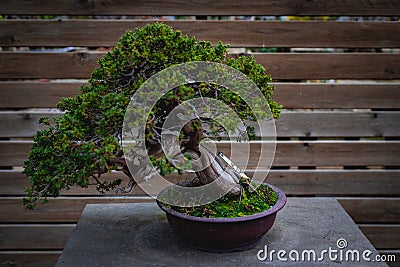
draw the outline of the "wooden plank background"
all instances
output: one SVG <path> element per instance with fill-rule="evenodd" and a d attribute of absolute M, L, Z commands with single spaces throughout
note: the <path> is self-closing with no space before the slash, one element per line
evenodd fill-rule
<path fill-rule="evenodd" d="M 322 141 L 277 141 L 275 155 L 273 162 L 273 166 L 400 166 L 400 141 L 326 141 Z M 227 142 L 223 142 L 217 143 L 217 150 L 223 152 L 229 157 L 231 153 L 231 144 L 235 150 L 235 157 L 239 160 L 235 163 L 242 169 L 248 158 L 248 168 L 253 168 L 257 166 L 261 151 L 269 151 L 268 149 L 273 148 L 273 145 L 267 144 L 262 148 L 263 143 L 255 141 L 248 145 L 247 143 Z M 0 160 L 3 166 L 22 166 L 24 161 L 27 159 L 28 152 L 32 144 L 32 141 L 0 141 Z"/>
<path fill-rule="evenodd" d="M 400 221 L 400 53 L 399 21 L 390 18 L 368 21 L 365 16 L 400 16 L 400 0 L 343 0 L 333 1 L 279 0 L 273 1 L 243 0 L 199 1 L 120 0 L 58 1 L 6 1 L 0 2 L 3 18 L 0 22 L 0 154 L 0 265 L 39 266 L 53 266 L 86 203 L 108 203 L 153 201 L 137 188 L 133 195 L 121 196 L 111 192 L 100 197 L 93 187 L 63 191 L 61 197 L 33 211 L 27 211 L 22 206 L 23 188 L 28 182 L 21 169 L 32 141 L 32 137 L 38 128 L 37 121 L 42 115 L 57 116 L 62 114 L 54 107 L 61 98 L 75 95 L 97 65 L 96 61 L 104 55 L 104 50 L 114 46 L 122 32 L 160 19 L 189 35 L 215 43 L 221 41 L 232 44 L 232 58 L 242 52 L 253 55 L 272 75 L 276 88 L 275 99 L 285 107 L 281 119 L 276 121 L 278 137 L 276 157 L 268 176 L 269 182 L 280 187 L 290 196 L 313 196 L 336 197 L 364 233 L 381 253 L 400 255 L 399 225 Z M 353 21 L 329 21 L 324 17 L 309 21 L 289 21 L 203 20 L 210 16 L 349 16 Z M 254 169 L 261 142 L 251 144 L 250 164 L 246 174 L 253 175 L 255 171 L 267 175 L 266 169 Z M 184 20 L 166 21 L 170 15 L 190 16 Z M 229 155 L 230 146 L 226 142 L 218 146 Z M 121 176 L 113 172 L 104 178 L 110 180 Z M 49 20 L 37 15 L 62 15 Z M 267 48 L 279 48 L 278 52 L 266 53 Z M 171 175 L 170 182 L 185 179 Z M 68 46 L 75 47 L 69 52 L 59 52 Z M 247 157 L 242 150 L 240 163 Z"/>
<path fill-rule="evenodd" d="M 358 84 L 322 83 L 298 83 L 286 82 L 284 83 L 275 83 L 275 91 L 274 98 L 287 109 L 378 109 L 382 110 L 387 109 L 395 109 L 399 107 L 400 91 L 400 82 L 378 82 L 380 83 L 369 82 Z M 0 82 L 0 105 L 3 109 L 55 107 L 62 97 L 72 97 L 79 92 L 79 88 L 84 82 L 75 81 L 67 82 L 40 82 L 27 80 L 23 82 L 9 81 Z"/>
<path fill-rule="evenodd" d="M 277 134 L 280 137 L 398 137 L 400 134 L 400 125 L 395 122 L 400 121 L 400 112 L 386 111 L 362 111 L 358 112 L 344 111 L 331 112 L 329 111 L 283 111 L 280 118 L 275 121 Z M 45 116 L 51 118 L 60 117 L 63 113 L 57 110 L 41 109 L 26 109 L 22 111 L 0 111 L 0 123 L 4 128 L 0 133 L 0 137 L 33 137 L 37 130 L 45 128 L 37 122 L 40 118 Z M 366 125 L 362 127 L 354 127 L 354 125 Z"/>
<path fill-rule="evenodd" d="M 286 15 L 309 16 L 313 15 L 317 16 L 321 15 L 362 16 L 397 16 L 400 5 L 397 0 L 372 0 L 368 1 L 358 0 L 317 1 L 297 0 L 282 0 L 268 1 L 248 0 L 244 5 L 242 0 L 227 0 L 213 1 L 199 0 L 173 1 L 167 2 L 160 0 L 138 0 L 134 1 L 124 0 L 113 0 L 103 1 L 99 0 L 77 1 L 60 0 L 56 2 L 49 0 L 39 2 L 32 0 L 24 0 L 22 6 L 18 1 L 6 0 L 1 2 L 0 8 L 3 14 L 42 15 L 54 14 L 71 15 L 154 15 L 241 15 Z"/>
<path fill-rule="evenodd" d="M 264 66 L 274 79 L 279 80 L 330 79 L 400 79 L 400 55 L 389 53 L 334 53 L 330 54 L 322 53 L 317 54 L 299 53 L 251 53 L 258 62 Z M 81 51 L 83 52 L 56 53 L 58 52 L 37 53 L 27 52 L 4 52 L 0 54 L 0 64 L 8 67 L 1 70 L 0 75 L 0 79 L 12 78 L 23 79 L 33 79 L 37 78 L 58 79 L 66 78 L 75 79 L 88 79 L 93 69 L 97 67 L 97 61 L 105 54 L 101 52 Z"/>
<path fill-rule="evenodd" d="M 43 251 L 45 250 L 37 251 L 20 251 L 16 250 L 12 251 L 0 251 L 0 262 L 4 265 L 27 266 L 52 266 L 56 263 L 58 258 L 61 254 L 61 251 Z"/>
<path fill-rule="evenodd" d="M 400 25 L 395 22 L 341 22 L 331 21 L 317 24 L 311 21 L 192 21 L 165 21 L 165 23 L 190 36 L 195 36 L 199 40 L 207 40 L 215 44 L 222 39 L 232 47 L 336 47 L 343 48 L 380 47 L 385 48 L 396 47 L 400 41 L 400 35 L 392 36 L 394 32 L 400 32 Z M 134 30 L 135 28 L 144 26 L 149 21 L 129 20 L 44 20 L 8 20 L 0 21 L 0 46 L 25 46 L 48 47 L 80 46 L 85 47 L 112 47 L 122 34 L 128 29 Z M 108 34 L 97 34 L 100 32 L 107 32 Z"/>
<path fill-rule="evenodd" d="M 267 177 L 268 182 L 281 188 L 286 193 L 290 195 L 304 195 L 308 196 L 321 195 L 350 196 L 357 196 L 362 195 L 377 196 L 382 195 L 394 197 L 398 195 L 398 182 L 400 174 L 400 170 L 386 170 L 382 169 L 362 170 L 346 170 L 335 168 L 333 169 L 293 170 L 283 170 L 275 169 L 268 171 L 260 169 L 256 170 L 246 170 L 247 175 L 252 176 L 257 172 Z M 24 196 L 23 188 L 29 185 L 29 182 L 20 170 L 0 170 L 0 195 L 5 197 Z M 94 186 L 90 186 L 84 189 L 78 188 L 72 188 L 67 191 L 62 191 L 61 196 L 83 196 L 98 197 L 99 195 Z M 116 179 L 123 179 L 126 185 L 129 179 L 120 173 L 112 173 L 101 177 L 109 182 Z M 195 175 L 187 175 L 183 176 L 175 175 L 170 175 L 167 179 L 171 182 L 182 182 L 193 178 Z M 147 196 L 139 187 L 134 190 L 133 194 L 140 196 Z M 105 196 L 117 196 L 115 192 L 105 192 Z M 9 204 L 2 206 L 12 212 L 16 209 L 9 209 Z M 8 218 L 2 218 L 4 221 Z M 19 200 L 17 204 L 20 205 Z M 2 212 L 1 214 L 7 214 Z"/>

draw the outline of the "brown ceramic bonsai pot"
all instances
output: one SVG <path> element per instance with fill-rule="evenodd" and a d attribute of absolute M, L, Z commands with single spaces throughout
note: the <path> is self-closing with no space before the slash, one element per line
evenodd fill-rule
<path fill-rule="evenodd" d="M 277 212 L 283 208 L 286 203 L 286 196 L 280 189 L 274 186 L 267 184 L 270 187 L 278 194 L 278 199 L 275 205 L 263 212 L 247 216 L 232 218 L 209 218 L 189 216 L 178 212 L 167 207 L 161 202 L 157 200 L 157 203 L 162 210 L 166 212 L 168 220 L 173 231 L 181 237 L 187 244 L 193 248 L 208 251 L 221 253 L 246 250 L 256 246 L 260 240 L 268 231 L 272 226 L 275 220 Z"/>

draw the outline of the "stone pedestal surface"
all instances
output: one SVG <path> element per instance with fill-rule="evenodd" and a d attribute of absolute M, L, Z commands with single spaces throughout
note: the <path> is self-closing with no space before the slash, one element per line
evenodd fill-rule
<path fill-rule="evenodd" d="M 220 254 L 206 252 L 191 249 L 174 234 L 169 226 L 165 215 L 155 203 L 115 204 L 90 204 L 86 206 L 77 225 L 57 263 L 57 267 L 66 266 L 182 266 L 286 266 L 290 265 L 297 266 L 388 266 L 384 263 L 372 262 L 378 253 L 337 201 L 333 198 L 289 198 L 287 204 L 278 214 L 275 224 L 263 238 L 257 247 L 246 251 Z M 372 253 L 366 257 L 372 260 L 368 262 L 362 258 L 362 253 L 368 249 Z M 357 249 L 361 261 L 353 261 L 351 255 Z M 274 250 L 273 258 L 268 257 L 264 260 L 266 247 L 269 255 Z M 299 254 L 299 261 L 291 261 L 290 256 L 296 260 L 296 250 Z M 317 261 L 313 261 L 311 250 L 315 251 Z M 286 254 L 282 252 L 280 261 L 277 252 L 282 249 Z M 337 244 L 339 239 L 344 239 L 341 243 Z M 345 241 L 348 245 L 343 248 Z M 302 260 L 303 253 L 305 261 Z"/>

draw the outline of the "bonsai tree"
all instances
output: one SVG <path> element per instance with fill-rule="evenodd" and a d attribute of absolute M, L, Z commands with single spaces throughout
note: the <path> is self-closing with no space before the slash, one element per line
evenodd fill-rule
<path fill-rule="evenodd" d="M 94 70 L 87 85 L 81 86 L 79 94 L 72 98 L 63 98 L 56 107 L 65 112 L 63 116 L 52 119 L 42 118 L 39 122 L 49 126 L 42 130 L 38 131 L 24 167 L 24 172 L 30 180 L 31 188 L 25 188 L 27 195 L 23 204 L 28 208 L 33 208 L 39 203 L 45 203 L 50 196 L 57 197 L 62 189 L 68 189 L 73 186 L 84 187 L 94 184 L 100 193 L 116 189 L 128 192 L 136 183 L 128 167 L 127 158 L 122 147 L 122 131 L 125 112 L 132 96 L 145 81 L 161 70 L 182 63 L 197 61 L 204 61 L 225 64 L 243 73 L 257 85 L 270 106 L 273 117 L 278 118 L 281 107 L 272 99 L 273 89 L 271 78 L 262 66 L 249 56 L 242 56 L 235 58 L 227 58 L 228 46 L 221 43 L 213 46 L 208 41 L 198 41 L 194 38 L 186 36 L 161 23 L 153 23 L 133 31 L 126 31 L 120 39 L 116 47 L 99 60 L 99 67 Z M 215 97 L 226 104 L 245 121 L 254 120 L 254 115 L 246 104 L 234 93 L 223 87 L 211 83 L 199 82 L 179 86 L 173 89 L 157 102 L 146 123 L 146 148 L 152 163 L 162 175 L 182 170 L 170 163 L 163 152 L 161 145 L 160 128 L 167 116 L 177 105 L 191 98 L 206 97 Z M 180 151 L 187 155 L 189 160 L 209 152 L 200 149 L 200 143 L 204 138 L 218 136 L 227 130 L 209 119 L 196 118 L 186 123 L 180 133 Z M 236 195 L 241 191 L 237 176 L 231 171 L 226 171 L 221 160 L 211 160 L 209 166 L 196 173 L 200 184 L 206 184 L 221 176 L 228 183 L 219 186 L 231 185 L 230 194 Z M 111 181 L 103 179 L 102 175 L 112 171 L 121 171 L 129 177 L 130 181 L 126 187 L 121 186 L 122 179 Z M 210 153 L 210 159 L 216 156 Z M 255 137 L 253 132 L 249 137 Z"/>

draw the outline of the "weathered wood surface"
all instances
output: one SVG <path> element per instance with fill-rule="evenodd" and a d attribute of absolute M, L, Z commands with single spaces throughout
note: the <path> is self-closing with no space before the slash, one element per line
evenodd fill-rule
<path fill-rule="evenodd" d="M 132 203 L 153 201 L 153 199 L 149 197 L 127 196 L 105 196 L 101 197 L 97 196 L 95 197 L 61 197 L 54 199 L 48 199 L 50 200 L 46 205 L 37 207 L 33 210 L 26 210 L 22 204 L 22 197 L 1 197 L 0 200 L 1 205 L 0 208 L 1 211 L 0 218 L 1 223 L 77 223 L 82 211 L 87 204 L 92 204 L 101 203 L 105 204 L 110 203 Z"/>
<path fill-rule="evenodd" d="M 20 81 L 15 81 L 11 82 L 0 82 L 0 106 L 2 109 L 25 108 L 42 108 L 47 107 L 55 108 L 57 103 L 64 97 L 72 97 L 79 92 L 79 87 L 85 82 L 54 82 Z"/>
<path fill-rule="evenodd" d="M 344 84 L 336 83 L 295 83 L 288 82 L 284 83 L 275 83 L 275 90 L 274 99 L 288 109 L 296 108 L 297 109 L 336 109 L 392 109 L 400 107 L 400 83 L 396 82 L 373 82 Z M 0 82 L 0 107 L 5 108 L 34 108 L 55 107 L 62 97 L 72 97 L 79 92 L 79 88 L 84 82 L 75 81 L 67 82 L 48 82 L 26 81 L 21 82 L 15 81 L 9 82 Z"/>
<path fill-rule="evenodd" d="M 359 223 L 395 223 L 400 224 L 400 198 L 396 197 L 390 198 L 383 197 L 384 195 L 380 197 L 368 198 L 344 198 L 340 197 L 338 200 L 345 210 L 349 213 L 353 220 Z M 398 189 L 398 185 L 396 188 Z"/>
<path fill-rule="evenodd" d="M 400 72 L 400 55 L 387 53 L 336 53 L 326 54 L 322 53 L 318 54 L 308 53 L 303 54 L 283 53 L 253 53 L 255 60 L 264 66 L 274 79 L 280 79 L 284 80 L 291 79 L 379 79 L 394 79 L 399 78 Z"/>
<path fill-rule="evenodd" d="M 358 226 L 361 230 L 371 242 L 375 248 L 380 249 L 392 249 L 400 247 L 400 224 L 387 224 L 365 225 L 362 224 Z"/>
<path fill-rule="evenodd" d="M 400 141 L 334 141 L 277 141 L 274 161 L 273 166 L 400 166 Z M 0 141 L 0 161 L 3 166 L 20 166 L 27 159 L 27 155 L 32 143 L 31 141 Z M 262 142 L 250 142 L 250 153 L 247 152 L 248 147 L 246 143 L 242 143 L 232 142 L 236 147 L 235 157 L 237 157 L 237 163 L 240 168 L 247 159 L 249 163 L 246 167 L 250 168 L 255 167 L 259 159 L 259 155 Z M 230 156 L 230 142 L 219 142 L 217 146 L 218 151 L 222 151 L 228 156 Z M 263 168 L 266 166 L 259 166 Z"/>
<path fill-rule="evenodd" d="M 196 21 L 162 21 L 189 36 L 194 36 L 199 40 L 207 40 L 215 44 L 221 41 L 233 47 L 311 47 L 319 48 L 324 47 L 368 48 L 375 47 L 389 48 L 398 46 L 400 42 L 400 36 L 392 33 L 400 31 L 400 25 L 396 22 L 339 22 L 331 21 L 327 22 L 313 21 L 215 21 L 200 20 Z M 137 27 L 141 27 L 154 21 L 121 20 L 1 20 L 0 25 L 0 46 L 25 46 L 48 47 L 66 46 L 97 47 L 114 47 L 121 36 L 127 29 L 133 30 Z"/>
<path fill-rule="evenodd" d="M 326 109 L 394 109 L 400 107 L 400 83 L 395 83 L 371 82 L 343 84 L 337 83 L 275 83 L 275 91 L 274 98 L 277 102 L 282 104 L 285 108 Z"/>
<path fill-rule="evenodd" d="M 105 203 L 123 203 L 146 202 L 153 201 L 150 197 L 127 196 L 80 197 L 65 196 L 50 200 L 46 205 L 40 206 L 33 210 L 26 210 L 22 205 L 22 197 L 1 197 L 0 200 L 0 218 L 3 223 L 75 223 L 79 218 L 82 211 L 86 204 Z M 341 204 L 353 219 L 357 223 L 389 223 L 396 224 L 400 223 L 400 217 L 399 208 L 400 200 L 395 197 L 391 198 L 377 197 L 339 197 L 338 199 Z"/>
<path fill-rule="evenodd" d="M 0 251 L 0 265 L 9 266 L 15 266 L 36 267 L 53 267 L 55 264 L 58 258 L 61 254 L 61 251 L 42 251 Z"/>
<path fill-rule="evenodd" d="M 27 177 L 21 171 L 15 170 L 0 170 L 0 196 L 21 196 L 25 195 L 24 187 L 29 186 L 29 181 Z M 86 188 L 73 187 L 69 190 L 62 190 L 61 196 L 100 197 L 105 196 L 117 196 L 122 197 L 126 195 L 121 194 L 116 194 L 116 191 L 114 190 L 100 194 L 92 184 Z M 100 178 L 109 181 L 113 181 L 117 179 L 123 179 L 121 186 L 127 185 L 129 181 L 128 177 L 124 173 L 120 172 L 114 172 L 107 174 L 105 174 Z M 184 175 L 173 174 L 166 177 L 170 182 L 175 184 L 179 182 L 184 182 L 184 181 L 193 179 L 196 175 L 193 173 L 189 173 Z M 137 186 L 131 193 L 125 196 L 148 196 L 141 188 Z M 89 178 L 90 183 L 94 184 L 95 181 L 91 178 Z"/>
<path fill-rule="evenodd" d="M 397 196 L 400 189 L 400 170 L 352 170 L 330 169 L 316 170 L 270 170 L 269 172 L 261 170 L 251 171 L 245 171 L 250 178 L 256 172 L 266 176 L 266 181 L 279 187 L 288 195 L 351 196 L 375 196 L 379 195 L 390 196 Z M 18 170 L 0 170 L 0 196 L 20 196 L 24 195 L 23 188 L 29 184 L 27 177 Z M 84 189 L 74 187 L 66 191 L 62 191 L 61 196 L 102 196 L 95 190 L 95 186 L 90 186 Z M 173 174 L 166 176 L 169 182 L 175 183 L 184 181 L 194 178 L 194 174 L 177 175 Z M 110 181 L 117 179 L 124 179 L 123 184 L 127 184 L 128 178 L 122 173 L 117 172 L 102 176 L 105 180 Z M 131 195 L 140 196 L 147 196 L 139 187 L 136 187 Z M 115 191 L 105 192 L 105 196 L 116 196 Z"/>
<path fill-rule="evenodd" d="M 127 0 L 113 0 L 103 1 L 99 0 L 79 1 L 75 1 L 61 0 L 56 2 L 48 0 L 39 2 L 32 0 L 19 1 L 7 0 L 1 2 L 0 7 L 4 14 L 42 15 L 52 14 L 75 15 L 188 15 L 287 15 L 333 15 L 366 16 L 370 15 L 377 16 L 396 16 L 399 14 L 400 6 L 399 2 L 395 0 L 372 0 L 368 1 L 358 0 L 318 1 L 296 0 L 283 0 L 269 1 L 247 0 L 244 5 L 242 0 L 229 0 L 211 1 L 203 0 L 199 1 L 195 0 L 178 1 L 144 0 L 129 1 Z"/>
<path fill-rule="evenodd" d="M 32 224 L 17 225 L 1 224 L 0 227 L 0 249 L 5 250 L 13 250 L 17 249 L 21 250 L 26 249 L 62 249 L 67 241 L 75 226 L 74 224 L 58 224 L 54 225 Z"/>
<path fill-rule="evenodd" d="M 282 137 L 400 137 L 400 112 L 382 112 L 378 111 L 374 112 L 328 111 L 314 111 L 310 112 L 298 111 L 283 111 L 281 117 L 275 121 L 277 136 Z M 33 137 L 37 130 L 45 128 L 37 122 L 42 117 L 57 117 L 62 116 L 62 112 L 45 109 L 40 110 L 32 109 L 27 110 L 13 111 L 0 111 L 0 124 L 2 127 L 0 130 L 0 137 Z M 259 131 L 255 132 L 260 135 Z"/>
<path fill-rule="evenodd" d="M 64 53 L 53 53 L 49 52 L 45 53 L 23 52 L 19 52 L 15 53 L 11 52 L 4 52 L 0 54 L 0 64 L 8 67 L 1 70 L 0 74 L 0 78 L 51 78 L 55 79 L 60 78 L 69 78 L 88 79 L 94 68 L 98 67 L 97 60 L 101 58 L 104 53 L 100 52 L 84 52 Z"/>
<path fill-rule="evenodd" d="M 42 129 L 47 128 L 40 124 L 39 123 L 39 119 L 43 117 L 47 117 L 54 118 L 62 116 L 63 113 L 57 110 L 52 110 L 46 109 L 38 110 L 32 109 L 34 110 L 14 111 L 0 111 L 0 124 L 2 127 L 0 130 L 0 137 L 33 137 L 36 133 L 36 131 Z"/>
<path fill-rule="evenodd" d="M 330 111 L 314 111 L 310 112 L 283 112 L 281 118 L 275 121 L 277 132 L 277 136 L 284 137 L 366 137 L 400 136 L 400 112 L 356 112 L 348 111 L 344 112 L 338 111 L 334 112 Z"/>
<path fill-rule="evenodd" d="M 384 53 L 335 53 L 331 54 L 327 53 L 256 53 L 252 54 L 257 61 L 264 66 L 275 80 L 331 79 L 396 79 L 400 78 L 400 54 Z M 97 60 L 101 58 L 104 53 L 100 52 L 91 52 L 84 51 L 80 52 L 56 53 L 49 52 L 45 53 L 23 52 L 4 52 L 0 54 L 0 64 L 8 67 L 1 70 L 0 74 L 0 78 L 31 79 L 39 78 L 58 79 L 66 78 L 73 79 L 86 79 L 90 78 L 91 73 L 97 66 Z"/>

